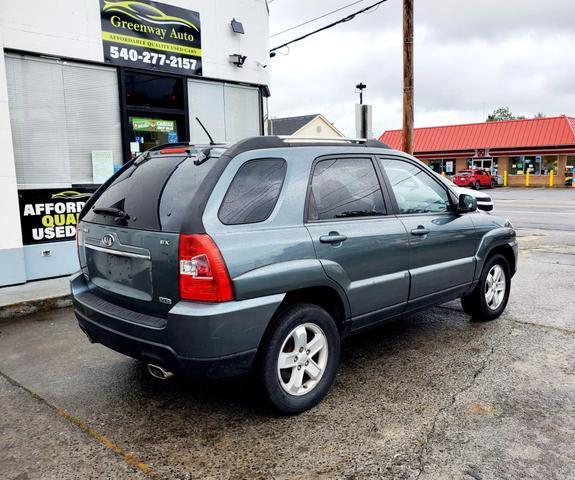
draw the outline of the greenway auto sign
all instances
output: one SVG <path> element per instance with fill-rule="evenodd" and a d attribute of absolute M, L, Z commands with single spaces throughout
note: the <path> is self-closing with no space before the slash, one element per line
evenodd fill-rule
<path fill-rule="evenodd" d="M 87 201 L 93 193 L 94 189 L 58 190 L 45 189 L 31 190 L 18 190 L 23 243 L 27 245 L 41 243 L 74 240 L 76 235 L 76 226 L 80 212 Z"/>
<path fill-rule="evenodd" d="M 101 12 L 102 36 L 105 61 L 112 64 L 157 70 L 188 75 L 202 75 L 200 21 L 199 13 L 153 1 L 144 1 L 100 0 Z"/>

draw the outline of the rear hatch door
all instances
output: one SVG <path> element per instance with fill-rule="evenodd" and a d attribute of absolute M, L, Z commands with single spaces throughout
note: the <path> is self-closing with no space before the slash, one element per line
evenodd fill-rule
<path fill-rule="evenodd" d="M 178 248 L 181 225 L 196 192 L 215 161 L 209 160 L 197 166 L 194 162 L 195 156 L 158 154 L 134 164 L 119 173 L 107 188 L 97 192 L 95 201 L 84 214 L 79 225 L 79 246 L 81 267 L 94 294 L 117 305 L 142 313 L 164 316 L 179 299 Z"/>

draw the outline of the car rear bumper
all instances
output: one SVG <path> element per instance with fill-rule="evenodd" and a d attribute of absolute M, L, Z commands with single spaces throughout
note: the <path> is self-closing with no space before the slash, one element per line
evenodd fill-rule
<path fill-rule="evenodd" d="M 468 181 L 458 180 L 454 179 L 453 182 L 456 185 L 460 187 L 469 187 L 474 185 L 474 182 L 472 181 Z"/>
<path fill-rule="evenodd" d="M 75 314 L 81 328 L 92 342 L 100 343 L 114 350 L 147 363 L 158 365 L 178 375 L 198 377 L 229 377 L 246 373 L 252 365 L 261 339 L 269 322 L 283 298 L 282 294 L 247 300 L 214 304 L 187 302 L 179 302 L 170 311 L 166 319 L 138 313 L 106 301 L 93 293 L 83 275 L 72 277 L 71 285 Z"/>

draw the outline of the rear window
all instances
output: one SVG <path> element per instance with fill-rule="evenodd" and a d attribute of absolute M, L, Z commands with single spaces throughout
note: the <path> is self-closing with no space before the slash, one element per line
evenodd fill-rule
<path fill-rule="evenodd" d="M 222 223 L 229 225 L 254 223 L 266 220 L 271 214 L 277 202 L 286 173 L 286 162 L 282 159 L 260 159 L 249 161 L 242 165 L 232 181 L 221 205 L 218 216 Z"/>
<path fill-rule="evenodd" d="M 473 174 L 471 173 L 473 172 L 466 170 L 462 170 L 464 171 L 460 171 L 459 170 L 458 175 L 464 176 Z"/>
<path fill-rule="evenodd" d="M 195 157 L 155 155 L 139 164 L 135 163 L 117 177 L 113 182 L 96 200 L 94 204 L 86 214 L 84 220 L 95 223 L 147 230 L 179 232 L 186 210 L 204 179 L 217 162 L 217 158 L 211 158 L 198 165 L 194 164 Z M 116 214 L 104 213 L 99 209 L 112 209 L 125 213 L 122 219 Z"/>

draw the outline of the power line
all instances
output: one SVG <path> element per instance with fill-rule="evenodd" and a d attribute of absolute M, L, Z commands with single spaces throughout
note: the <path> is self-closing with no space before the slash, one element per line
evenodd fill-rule
<path fill-rule="evenodd" d="M 369 6 L 357 11 L 341 19 L 306 34 L 284 43 L 278 46 L 271 49 L 269 54 L 273 54 L 273 52 L 291 44 L 297 42 L 315 34 L 333 27 L 339 24 L 352 20 L 356 16 L 378 6 L 388 0 L 381 0 Z"/>
<path fill-rule="evenodd" d="M 362 2 L 366 0 L 356 0 L 356 1 L 336 9 L 314 18 L 276 33 L 271 35 L 270 38 L 274 37 L 308 24 L 325 17 L 345 9 L 356 4 L 357 4 Z"/>

